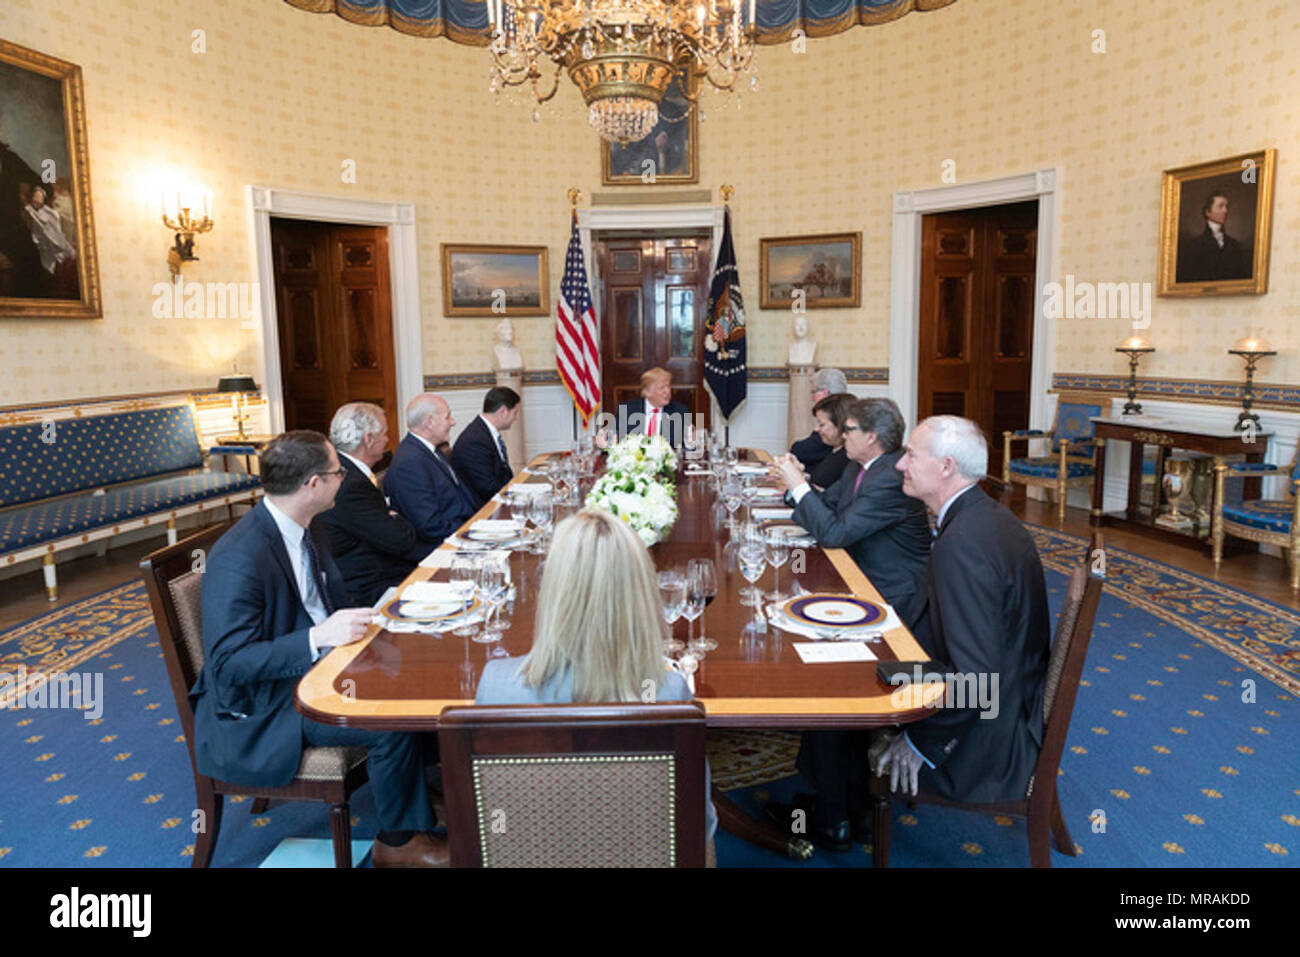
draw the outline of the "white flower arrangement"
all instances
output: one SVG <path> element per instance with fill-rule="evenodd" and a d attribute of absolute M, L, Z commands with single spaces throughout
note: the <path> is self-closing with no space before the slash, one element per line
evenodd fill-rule
<path fill-rule="evenodd" d="M 674 524 L 678 516 L 674 478 L 677 461 L 673 448 L 662 438 L 633 434 L 610 449 L 606 471 L 586 496 L 585 505 L 606 510 L 626 521 L 648 547 L 658 542 Z"/>

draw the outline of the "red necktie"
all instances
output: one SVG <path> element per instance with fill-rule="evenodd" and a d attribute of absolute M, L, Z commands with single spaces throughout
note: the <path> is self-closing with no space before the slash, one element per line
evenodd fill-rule
<path fill-rule="evenodd" d="M 657 418 L 660 410 L 656 407 L 652 409 L 647 431 L 647 435 L 652 437 L 657 435 Z"/>

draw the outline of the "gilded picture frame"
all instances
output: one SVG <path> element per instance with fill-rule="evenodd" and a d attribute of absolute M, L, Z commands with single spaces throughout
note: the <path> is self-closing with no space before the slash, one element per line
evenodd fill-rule
<path fill-rule="evenodd" d="M 681 73 L 670 84 L 661 105 L 659 122 L 643 140 L 623 145 L 600 140 L 602 184 L 608 186 L 692 185 L 699 181 L 699 107 L 692 105 L 683 92 Z M 693 72 L 686 77 L 686 89 L 695 89 L 698 96 L 698 84 L 693 83 Z"/>
<path fill-rule="evenodd" d="M 101 290 L 92 209 L 82 69 L 77 65 L 0 39 L 0 318 L 51 318 L 90 319 L 102 317 Z"/>
<path fill-rule="evenodd" d="M 447 317 L 505 317 L 546 315 L 550 314 L 548 247 L 444 243 L 441 247 L 443 312 Z"/>
<path fill-rule="evenodd" d="M 1271 148 L 1164 171 L 1162 175 L 1162 194 L 1157 295 L 1180 297 L 1267 293 L 1268 287 L 1276 150 Z"/>
<path fill-rule="evenodd" d="M 806 309 L 861 306 L 861 231 L 854 232 L 760 239 L 760 307 L 766 309 L 792 308 L 796 290 L 804 290 L 803 305 Z"/>

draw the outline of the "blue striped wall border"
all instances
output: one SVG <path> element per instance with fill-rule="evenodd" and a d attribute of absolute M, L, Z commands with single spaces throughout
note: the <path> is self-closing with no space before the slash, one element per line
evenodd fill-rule
<path fill-rule="evenodd" d="M 494 373 L 488 372 L 472 373 L 430 374 L 424 375 L 424 390 L 435 391 L 441 389 L 463 389 L 483 387 L 491 387 L 496 381 Z M 883 384 L 888 382 L 888 367 L 840 367 L 849 382 Z M 749 381 L 788 381 L 788 368 L 781 367 L 749 367 L 748 372 Z M 558 374 L 553 368 L 524 371 L 524 383 L 528 385 L 561 384 Z"/>
<path fill-rule="evenodd" d="M 1139 397 L 1168 399 L 1178 401 L 1195 401 L 1229 405 L 1241 404 L 1244 381 L 1232 382 L 1214 380 L 1138 377 L 1137 384 Z M 1052 385 L 1054 391 L 1084 391 L 1123 395 L 1127 394 L 1128 376 L 1063 372 L 1053 374 Z M 1254 406 L 1300 412 L 1300 386 L 1256 382 Z"/>

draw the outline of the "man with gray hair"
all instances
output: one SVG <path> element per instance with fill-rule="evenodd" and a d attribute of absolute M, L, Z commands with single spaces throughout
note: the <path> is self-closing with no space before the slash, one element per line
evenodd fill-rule
<path fill-rule="evenodd" d="M 430 549 L 418 542 L 415 530 L 407 520 L 391 509 L 372 471 L 388 447 L 389 437 L 385 413 L 378 405 L 356 401 L 338 408 L 330 424 L 330 437 L 345 473 L 332 508 L 318 515 L 312 523 L 325 534 L 354 605 L 374 605 L 388 587 L 400 584 Z"/>
<path fill-rule="evenodd" d="M 904 494 L 898 464 L 905 425 L 897 405 L 889 399 L 873 398 L 850 402 L 842 431 L 849 462 L 841 477 L 821 494 L 811 489 L 796 458 L 788 453 L 777 460 L 780 476 L 795 502 L 794 520 L 811 532 L 822 548 L 845 548 L 888 603 L 904 613 L 914 602 L 923 580 L 932 538 L 921 501 Z M 814 731 L 802 733 L 797 769 L 814 786 L 815 794 L 797 795 L 793 805 L 771 803 L 764 809 L 770 819 L 787 829 L 797 820 L 796 809 L 806 813 L 806 834 L 829 850 L 848 851 L 855 841 L 869 841 L 870 812 L 866 732 Z"/>
<path fill-rule="evenodd" d="M 1024 798 L 1043 742 L 1043 690 L 1050 645 L 1050 620 L 1042 567 L 1034 542 L 1020 521 L 976 486 L 987 470 L 987 440 L 975 422 L 952 416 L 934 416 L 918 424 L 896 468 L 903 474 L 902 491 L 923 501 L 938 517 L 923 590 L 905 619 L 934 662 L 927 670 L 982 679 L 998 690 L 998 698 L 983 714 L 978 707 L 946 708 L 896 734 L 876 760 L 877 775 L 891 774 L 891 788 L 914 794 L 920 789 L 948 800 L 983 803 Z"/>
<path fill-rule="evenodd" d="M 818 370 L 811 378 L 811 401 L 814 406 L 823 399 L 830 395 L 848 392 L 846 377 L 839 369 L 827 367 Z M 809 436 L 794 443 L 789 452 L 803 464 L 805 471 L 810 471 L 833 451 L 822 439 L 815 428 Z"/>
<path fill-rule="evenodd" d="M 399 445 L 385 479 L 385 488 L 398 512 L 410 522 L 426 551 L 435 548 L 471 516 L 477 508 L 476 499 L 438 447 L 448 439 L 455 422 L 445 400 L 434 394 L 422 393 L 411 400 L 406 409 L 408 433 Z"/>

